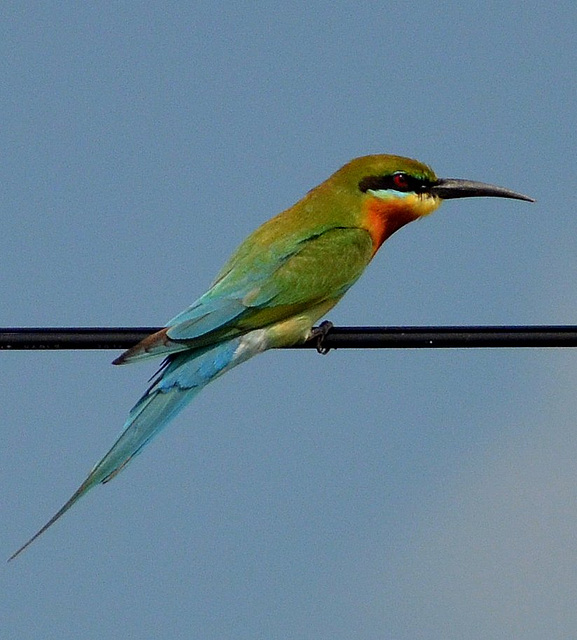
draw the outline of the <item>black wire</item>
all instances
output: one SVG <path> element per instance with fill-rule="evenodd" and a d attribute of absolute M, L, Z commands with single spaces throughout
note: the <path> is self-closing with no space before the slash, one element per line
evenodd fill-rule
<path fill-rule="evenodd" d="M 548 326 L 486 326 L 392 327 L 332 327 L 323 340 L 323 349 L 344 348 L 458 348 L 577 347 L 577 326 L 552 325 Z M 119 350 L 128 348 L 162 327 L 127 327 L 115 328 L 88 327 L 79 328 L 0 328 L 0 350 L 112 349 Z M 294 348 L 316 348 L 319 340 L 312 340 Z"/>

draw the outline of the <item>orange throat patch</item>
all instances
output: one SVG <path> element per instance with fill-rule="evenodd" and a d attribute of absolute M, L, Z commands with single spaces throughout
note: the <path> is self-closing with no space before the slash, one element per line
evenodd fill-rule
<path fill-rule="evenodd" d="M 393 233 L 405 225 L 419 218 L 421 214 L 414 207 L 411 202 L 407 202 L 400 199 L 393 198 L 386 200 L 376 197 L 370 197 L 365 202 L 363 208 L 363 213 L 364 225 L 371 235 L 373 242 L 374 253 L 378 250 L 384 241 L 390 237 Z"/>

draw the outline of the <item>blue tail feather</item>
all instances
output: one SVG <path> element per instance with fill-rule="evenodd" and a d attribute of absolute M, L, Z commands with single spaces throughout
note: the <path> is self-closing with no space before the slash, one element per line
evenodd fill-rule
<path fill-rule="evenodd" d="M 86 479 L 68 501 L 36 534 L 11 556 L 10 560 L 14 558 L 55 522 L 92 488 L 98 484 L 107 482 L 116 476 L 167 424 L 174 417 L 210 382 L 226 371 L 252 356 L 256 351 L 244 350 L 240 354 L 238 349 L 242 339 L 238 338 L 220 344 L 193 351 L 189 351 L 170 355 L 152 385 L 132 409 L 121 434 L 106 455 L 95 465 Z"/>

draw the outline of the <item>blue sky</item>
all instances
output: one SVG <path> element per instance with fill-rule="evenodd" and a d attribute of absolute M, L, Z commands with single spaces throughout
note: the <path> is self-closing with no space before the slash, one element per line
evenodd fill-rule
<path fill-rule="evenodd" d="M 1 216 L 0 326 L 162 325 L 204 291 L 230 252 L 256 226 L 298 199 L 352 157 L 382 151 L 419 158 L 441 175 L 493 182 L 530 194 L 538 203 L 475 199 L 449 202 L 431 217 L 405 228 L 388 241 L 362 278 L 329 317 L 336 324 L 392 325 L 574 323 L 577 316 L 575 237 L 577 9 L 573 4 L 467 3 L 150 3 L 15 3 L 0 10 Z M 16 561 L 0 569 L 0 617 L 6 638 L 289 638 L 340 639 L 565 638 L 577 635 L 577 429 L 577 362 L 572 350 L 339 351 L 320 358 L 315 352 L 270 352 L 249 362 L 210 386 L 140 458 L 112 483 L 96 489 Z M 7 557 L 61 505 L 111 444 L 155 366 L 111 367 L 115 352 L 2 352 L 1 553 Z"/>

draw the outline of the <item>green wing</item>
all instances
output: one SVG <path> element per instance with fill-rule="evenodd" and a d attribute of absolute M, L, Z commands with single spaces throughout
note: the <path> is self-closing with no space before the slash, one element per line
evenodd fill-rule
<path fill-rule="evenodd" d="M 365 229 L 337 227 L 329 229 L 296 242 L 273 243 L 271 247 L 245 242 L 225 266 L 213 287 L 192 305 L 169 322 L 167 336 L 174 341 L 184 341 L 194 346 L 202 346 L 272 324 L 329 300 L 337 301 L 359 277 L 372 257 L 373 247 L 370 235 Z"/>

